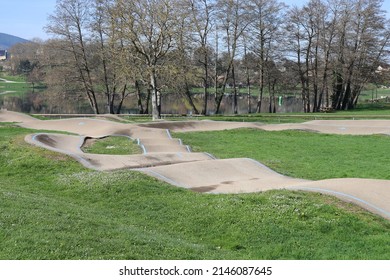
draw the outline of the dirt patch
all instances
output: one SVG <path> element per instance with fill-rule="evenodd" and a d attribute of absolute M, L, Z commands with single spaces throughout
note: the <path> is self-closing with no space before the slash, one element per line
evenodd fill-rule
<path fill-rule="evenodd" d="M 210 192 L 215 190 L 219 186 L 205 186 L 201 187 L 191 188 L 190 190 L 195 192 L 202 193 Z"/>
<path fill-rule="evenodd" d="M 41 134 L 36 136 L 36 140 L 48 146 L 55 148 L 57 144 L 57 141 L 52 138 L 49 136 L 45 134 Z"/>
<path fill-rule="evenodd" d="M 231 185 L 235 183 L 232 181 L 224 181 L 220 183 L 223 185 Z"/>

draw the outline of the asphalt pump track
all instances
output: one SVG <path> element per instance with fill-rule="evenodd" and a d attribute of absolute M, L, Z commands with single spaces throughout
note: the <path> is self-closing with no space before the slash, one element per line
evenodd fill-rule
<path fill-rule="evenodd" d="M 300 124 L 263 125 L 252 123 L 204 121 L 162 122 L 157 122 L 142 124 L 127 124 L 115 122 L 100 118 L 76 118 L 52 120 L 39 120 L 24 114 L 8 111 L 0 110 L 0 122 L 16 122 L 19 126 L 39 130 L 47 130 L 70 133 L 72 134 L 54 133 L 37 133 L 28 135 L 24 138 L 28 143 L 73 157 L 86 167 L 100 171 L 106 171 L 122 169 L 129 169 L 139 171 L 178 187 L 186 188 L 197 192 L 218 194 L 227 193 L 250 193 L 278 189 L 313 191 L 335 196 L 345 201 L 354 203 L 370 211 L 390 220 L 390 180 L 348 178 L 332 179 L 315 181 L 293 178 L 279 174 L 261 163 L 249 158 L 218 159 L 207 153 L 194 153 L 189 146 L 184 145 L 180 139 L 174 139 L 171 135 L 171 131 L 187 132 L 192 131 L 203 131 L 233 129 L 245 127 L 274 131 L 293 129 L 325 133 L 360 135 L 382 134 L 390 135 L 390 120 L 376 120 L 364 121 L 354 120 L 332 121 L 312 121 Z M 137 143 L 142 149 L 143 153 L 138 155 L 105 155 L 84 153 L 81 148 L 87 139 L 97 139 L 114 135 L 127 137 Z"/>

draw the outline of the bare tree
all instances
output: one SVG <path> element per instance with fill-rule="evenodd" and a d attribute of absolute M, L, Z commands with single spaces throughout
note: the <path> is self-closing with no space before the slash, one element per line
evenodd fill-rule
<path fill-rule="evenodd" d="M 227 52 L 226 68 L 223 78 L 222 86 L 216 97 L 215 103 L 216 107 L 215 113 L 219 114 L 220 104 L 225 93 L 227 84 L 230 76 L 232 78 L 234 94 L 233 95 L 233 110 L 236 115 L 238 111 L 237 100 L 237 90 L 235 60 L 238 54 L 239 48 L 239 42 L 249 24 L 248 10 L 245 7 L 244 2 L 237 0 L 217 0 L 218 11 L 218 15 L 220 19 L 218 24 L 225 34 L 225 40 Z"/>
<path fill-rule="evenodd" d="M 347 2 L 342 1 L 343 7 L 345 7 L 342 24 L 339 28 L 339 46 L 337 55 L 338 59 L 336 68 L 337 70 L 337 83 L 332 98 L 334 108 L 337 109 L 347 110 L 355 106 L 364 85 L 375 70 L 383 56 L 385 50 L 389 45 L 389 31 L 384 13 L 381 9 L 382 0 L 356 0 Z"/>
<path fill-rule="evenodd" d="M 316 44 L 315 75 L 320 83 L 319 88 L 319 93 L 318 100 L 315 95 L 313 112 L 317 112 L 321 110 L 322 107 L 329 108 L 329 101 L 330 83 L 329 79 L 331 75 L 331 59 L 336 33 L 339 11 L 337 5 L 335 6 L 326 5 L 323 1 L 314 1 L 314 8 L 317 12 L 317 19 L 316 23 L 318 30 L 316 38 Z M 318 66 L 320 62 L 322 65 Z"/>
<path fill-rule="evenodd" d="M 276 95 L 284 83 L 296 91 L 300 89 L 304 112 L 319 111 L 324 106 L 336 109 L 349 109 L 356 105 L 362 88 L 372 76 L 380 62 L 385 60 L 389 46 L 389 24 L 381 7 L 383 0 L 311 0 L 301 7 L 293 7 L 285 14 L 285 5 L 277 0 L 150 0 L 136 1 L 114 0 L 58 0 L 55 12 L 50 16 L 47 31 L 56 37 L 46 44 L 55 48 L 46 51 L 48 55 L 40 65 L 47 70 L 46 77 L 49 85 L 67 84 L 68 90 L 82 91 L 94 112 L 99 113 L 98 102 L 104 99 L 108 113 L 120 112 L 124 99 L 129 95 L 137 96 L 139 113 L 148 112 L 150 99 L 153 119 L 161 118 L 161 93 L 174 90 L 185 97 L 194 112 L 206 114 L 210 111 L 209 104 L 209 88 L 213 77 L 215 84 L 215 113 L 219 113 L 221 103 L 229 83 L 233 85 L 233 112 L 238 114 L 238 85 L 246 83 L 248 90 L 248 111 L 251 112 L 251 85 L 255 80 L 259 87 L 256 112 L 260 112 L 264 93 L 268 91 L 270 96 L 269 112 L 276 112 Z M 192 88 L 203 86 L 202 109 L 198 111 Z M 289 73 L 279 71 L 284 63 L 289 65 L 285 68 Z M 258 63 L 257 68 L 252 70 L 253 60 Z M 294 77 L 294 81 L 286 81 L 287 77 Z M 210 73 L 214 62 L 215 74 Z M 299 77 L 299 81 L 295 83 L 295 77 Z M 59 80 L 54 83 L 50 78 Z M 216 31 L 215 38 L 211 30 Z"/>
<path fill-rule="evenodd" d="M 160 0 L 130 1 L 118 0 L 116 7 L 117 16 L 120 21 L 120 28 L 121 36 L 125 42 L 131 44 L 132 48 L 136 53 L 136 58 L 141 59 L 146 66 L 150 79 L 150 86 L 152 93 L 152 112 L 153 120 L 161 119 L 161 89 L 158 84 L 158 74 L 161 68 L 164 64 L 164 59 L 167 55 L 174 45 L 174 36 L 176 28 L 176 23 L 175 4 L 174 0 Z"/>
<path fill-rule="evenodd" d="M 122 46 L 121 41 L 118 35 L 115 18 L 111 17 L 112 1 L 108 0 L 94 0 L 93 7 L 93 17 L 91 14 L 91 19 L 90 28 L 92 32 L 93 40 L 95 46 L 94 51 L 96 58 L 95 60 L 94 73 L 99 84 L 101 84 L 104 89 L 104 93 L 106 101 L 107 112 L 111 114 L 120 112 L 124 99 L 126 96 L 127 84 L 127 80 L 118 67 L 118 64 L 116 58 L 122 50 Z M 115 100 L 118 95 L 119 97 L 118 106 L 115 111 Z"/>
<path fill-rule="evenodd" d="M 278 52 L 282 51 L 278 43 L 282 37 L 281 28 L 284 18 L 283 11 L 286 6 L 277 0 L 250 0 L 246 2 L 247 8 L 250 13 L 251 22 L 248 33 L 249 33 L 252 40 L 251 49 L 259 58 L 258 62 L 259 82 L 259 94 L 257 102 L 256 112 L 260 114 L 264 90 L 266 83 L 267 85 L 265 73 L 273 71 L 271 69 L 267 69 L 267 65 L 272 65 L 271 61 L 275 59 L 279 54 Z"/>
<path fill-rule="evenodd" d="M 203 70 L 203 75 L 204 101 L 202 114 L 207 115 L 208 96 L 209 96 L 208 90 L 209 86 L 209 79 L 210 55 L 209 36 L 212 29 L 212 23 L 213 19 L 212 17 L 214 10 L 213 1 L 207 0 L 186 0 L 188 3 L 190 14 L 191 19 L 190 23 L 194 26 L 194 30 L 196 34 L 195 40 L 199 46 L 198 50 L 200 54 L 198 61 L 202 66 Z"/>
<path fill-rule="evenodd" d="M 315 34 L 315 30 L 313 24 L 313 14 L 306 5 L 302 8 L 293 7 L 290 11 L 290 14 L 288 30 L 290 35 L 289 45 L 292 46 L 296 56 L 297 65 L 301 86 L 301 93 L 304 111 L 309 113 L 311 109 L 310 88 L 310 79 L 312 72 L 310 68 L 311 64 L 313 46 Z"/>
<path fill-rule="evenodd" d="M 252 114 L 252 104 L 251 100 L 252 98 L 252 79 L 254 79 L 254 74 L 257 70 L 258 60 L 257 56 L 252 52 L 248 51 L 248 37 L 244 35 L 244 55 L 242 61 L 242 65 L 244 69 L 246 87 L 247 89 L 247 110 L 248 114 Z"/>
<path fill-rule="evenodd" d="M 49 16 L 49 23 L 46 27 L 47 32 L 54 35 L 62 41 L 61 51 L 66 51 L 73 59 L 73 63 L 74 67 L 77 72 L 79 81 L 82 85 L 91 107 L 97 115 L 99 112 L 94 83 L 92 77 L 92 70 L 90 66 L 89 55 L 87 49 L 87 37 L 90 20 L 90 13 L 91 1 L 73 0 L 62 0 L 57 2 L 55 13 Z"/>
<path fill-rule="evenodd" d="M 193 98 L 192 90 L 196 85 L 198 81 L 198 68 L 193 61 L 192 57 L 194 53 L 193 39 L 192 32 L 192 28 L 187 28 L 191 26 L 192 18 L 185 12 L 186 10 L 187 0 L 185 0 L 185 6 L 184 4 L 183 12 L 178 19 L 178 29 L 176 33 L 176 49 L 170 53 L 171 59 L 169 59 L 170 69 L 166 79 L 168 82 L 170 87 L 175 89 L 178 93 L 186 99 L 191 107 L 194 114 L 200 114 Z M 207 104 L 205 105 L 207 110 Z"/>
<path fill-rule="evenodd" d="M 372 75 L 385 54 L 385 51 L 389 44 L 389 32 L 384 14 L 380 9 L 382 0 L 334 0 L 328 1 L 312 0 L 301 8 L 293 7 L 289 13 L 289 24 L 287 30 L 289 34 L 291 50 L 296 54 L 297 67 L 301 82 L 301 90 L 304 108 L 305 112 L 319 111 L 323 105 L 324 95 L 326 107 L 331 97 L 331 108 L 346 110 L 354 107 L 362 90 L 364 85 Z M 330 88 L 334 90 L 329 98 Z"/>

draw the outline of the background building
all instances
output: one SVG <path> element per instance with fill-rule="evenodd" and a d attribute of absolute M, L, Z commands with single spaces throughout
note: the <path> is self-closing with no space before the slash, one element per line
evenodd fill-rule
<path fill-rule="evenodd" d="M 3 61 L 7 59 L 7 50 L 0 50 L 0 61 Z"/>

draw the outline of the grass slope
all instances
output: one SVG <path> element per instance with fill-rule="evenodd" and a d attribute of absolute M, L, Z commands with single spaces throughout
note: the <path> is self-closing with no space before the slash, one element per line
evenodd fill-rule
<path fill-rule="evenodd" d="M 88 170 L 68 157 L 28 145 L 23 139 L 28 130 L 0 124 L 0 259 L 390 259 L 390 222 L 368 213 L 352 205 L 343 203 L 336 199 L 319 194 L 281 191 L 240 195 L 207 195 L 176 188 L 136 172 L 125 171 L 105 173 Z"/>

